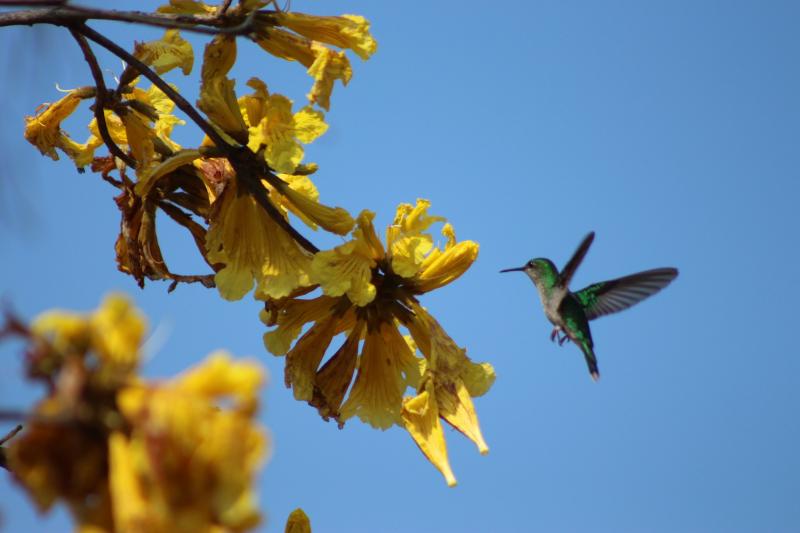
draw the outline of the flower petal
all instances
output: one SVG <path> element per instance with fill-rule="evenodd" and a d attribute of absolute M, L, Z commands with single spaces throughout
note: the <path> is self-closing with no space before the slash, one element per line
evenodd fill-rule
<path fill-rule="evenodd" d="M 402 418 L 405 428 L 423 453 L 428 459 L 444 476 L 448 486 L 452 487 L 456 485 L 456 479 L 450 467 L 444 435 L 439 418 L 438 408 L 433 392 L 433 384 L 429 383 L 423 391 L 413 398 L 408 398 L 404 401 L 402 411 Z"/>
<path fill-rule="evenodd" d="M 358 375 L 347 400 L 342 407 L 340 419 L 344 421 L 355 415 L 363 421 L 378 429 L 386 429 L 399 422 L 402 405 L 402 397 L 406 387 L 406 381 L 402 374 L 403 364 L 413 357 L 408 346 L 400 334 L 395 325 L 382 323 L 378 331 L 372 331 L 367 334 L 359 361 Z"/>

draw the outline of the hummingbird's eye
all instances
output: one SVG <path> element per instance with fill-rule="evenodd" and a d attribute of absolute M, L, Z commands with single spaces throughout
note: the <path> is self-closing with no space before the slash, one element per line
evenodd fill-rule
<path fill-rule="evenodd" d="M 534 268 L 535 264 L 535 262 L 534 260 L 530 260 L 527 264 L 527 267 L 530 268 Z"/>

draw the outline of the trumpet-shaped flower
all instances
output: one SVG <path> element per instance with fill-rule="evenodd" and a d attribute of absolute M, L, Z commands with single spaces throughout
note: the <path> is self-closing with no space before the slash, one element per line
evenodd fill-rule
<path fill-rule="evenodd" d="M 88 142 L 84 144 L 77 143 L 61 130 L 61 123 L 75 111 L 82 100 L 93 97 L 95 93 L 94 87 L 87 87 L 70 91 L 63 97 L 55 103 L 47 105 L 44 111 L 35 116 L 26 116 L 26 126 L 24 136 L 30 143 L 37 147 L 42 154 L 46 155 L 54 160 L 58 160 L 57 147 L 63 151 L 81 167 L 87 165 L 91 160 L 95 149 L 101 143 Z"/>
<path fill-rule="evenodd" d="M 346 49 L 350 49 L 366 61 L 377 49 L 377 43 L 369 31 L 370 27 L 369 23 L 364 17 L 353 15 L 331 16 L 318 16 L 292 12 L 282 12 L 275 15 L 276 22 L 281 25 L 307 38 Z"/>
<path fill-rule="evenodd" d="M 255 283 L 259 291 L 273 298 L 285 297 L 298 287 L 304 287 L 311 284 L 309 275 L 311 259 L 310 254 L 301 248 L 265 211 L 252 196 L 240 191 L 236 180 L 231 180 L 226 186 L 224 191 L 214 204 L 210 225 L 206 238 L 206 246 L 209 262 L 225 265 L 216 274 L 215 279 L 219 292 L 225 299 L 236 300 L 248 293 Z"/>
<path fill-rule="evenodd" d="M 315 80 L 311 92 L 307 95 L 311 103 L 317 104 L 327 110 L 330 108 L 330 97 L 333 90 L 333 85 L 336 80 L 341 80 L 343 85 L 347 85 L 352 77 L 352 69 L 349 61 L 343 51 L 335 51 L 317 42 L 285 31 L 279 28 L 265 27 L 255 38 L 256 42 L 265 50 L 275 56 L 291 61 L 297 61 L 307 67 L 307 73 Z"/>
<path fill-rule="evenodd" d="M 200 98 L 197 102 L 198 107 L 210 118 L 213 123 L 235 139 L 246 139 L 246 127 L 237 102 L 234 89 L 235 81 L 226 77 L 236 59 L 236 39 L 230 36 L 218 35 L 205 48 L 201 80 Z"/>
<path fill-rule="evenodd" d="M 493 382 L 494 372 L 490 364 L 474 364 L 418 302 L 419 295 L 447 284 L 462 275 L 477 256 L 478 245 L 469 241 L 457 243 L 452 227 L 448 224 L 442 229 L 447 242 L 441 247 L 435 246 L 428 230 L 432 224 L 444 219 L 428 215 L 429 203 L 420 199 L 415 206 L 400 205 L 394 223 L 388 228 L 386 248 L 379 240 L 372 223 L 375 214 L 365 211 L 360 214 L 351 240 L 330 250 L 316 253 L 311 265 L 312 281 L 318 283 L 324 294 L 314 299 L 268 300 L 262 319 L 267 325 L 276 327 L 265 334 L 265 345 L 273 354 L 286 355 L 285 380 L 297 399 L 306 401 L 317 408 L 323 418 L 333 418 L 341 424 L 355 416 L 376 428 L 384 429 L 399 424 L 410 433 L 428 459 L 441 470 L 449 484 L 455 483 L 449 464 L 440 419 L 444 420 L 474 441 L 482 454 L 489 450 L 481 434 L 471 398 L 484 394 Z M 346 334 L 344 342 L 327 361 L 325 355 L 334 338 L 341 333 Z M 312 325 L 292 347 L 291 343 L 301 332 L 305 324 Z M 404 399 L 405 391 L 410 387 L 417 390 L 416 396 Z M 406 327 L 414 342 L 400 334 L 399 327 Z"/>

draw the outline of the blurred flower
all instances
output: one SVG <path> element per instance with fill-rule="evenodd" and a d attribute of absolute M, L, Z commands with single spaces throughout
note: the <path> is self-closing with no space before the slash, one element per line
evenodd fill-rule
<path fill-rule="evenodd" d="M 287 520 L 285 528 L 285 533 L 311 533 L 310 519 L 302 509 L 298 508 L 291 512 Z"/>
<path fill-rule="evenodd" d="M 445 225 L 442 231 L 447 240 L 443 249 L 434 245 L 428 227 L 444 219 L 428 215 L 429 202 L 420 199 L 415 206 L 404 204 L 398 207 L 394 223 L 387 230 L 386 248 L 380 243 L 372 223 L 374 214 L 366 210 L 360 214 L 351 240 L 331 250 L 316 253 L 311 265 L 311 279 L 319 284 L 325 294 L 313 299 L 267 300 L 261 319 L 269 326 L 278 326 L 265 334 L 265 346 L 276 355 L 286 355 L 285 383 L 293 389 L 295 398 L 306 401 L 317 408 L 323 418 L 334 418 L 341 425 L 354 415 L 376 428 L 385 429 L 395 424 L 405 427 L 426 455 L 444 474 L 449 484 L 456 482 L 449 468 L 439 417 L 444 419 L 474 441 L 482 454 L 488 450 L 480 431 L 471 398 L 485 393 L 495 379 L 491 364 L 474 364 L 418 302 L 417 296 L 443 286 L 462 275 L 477 257 L 478 245 L 470 240 L 457 243 L 451 225 Z M 323 365 L 323 359 L 334 336 L 345 333 L 345 341 Z M 417 389 L 417 397 L 402 399 L 408 387 Z M 402 337 L 399 326 L 407 328 L 414 341 Z M 310 327 L 290 349 L 291 343 L 310 322 Z M 415 356 L 418 347 L 423 357 Z"/>
<path fill-rule="evenodd" d="M 29 376 L 47 384 L 47 396 L 38 403 L 24 431 L 7 446 L 8 467 L 42 512 L 60 500 L 67 504 L 80 531 L 115 531 L 182 532 L 209 531 L 219 528 L 240 532 L 255 527 L 260 519 L 252 489 L 255 473 L 268 451 L 266 435 L 254 421 L 265 373 L 255 362 L 235 361 L 223 352 L 212 354 L 204 363 L 170 381 L 148 383 L 136 375 L 145 328 L 144 319 L 125 297 L 114 294 L 105 299 L 98 310 L 87 315 L 55 310 L 40 315 L 25 333 L 29 343 L 26 362 Z"/>
<path fill-rule="evenodd" d="M 110 436 L 110 482 L 115 526 L 121 531 L 161 531 L 192 532 L 218 527 L 241 531 L 255 527 L 260 521 L 256 498 L 251 488 L 255 474 L 267 451 L 266 435 L 254 423 L 257 395 L 264 379 L 263 372 L 255 362 L 234 362 L 225 352 L 210 355 L 205 362 L 177 378 L 164 383 L 128 386 L 118 394 L 119 409 L 132 428 L 128 436 L 119 431 Z M 222 400 L 231 400 L 229 407 L 221 408 Z"/>

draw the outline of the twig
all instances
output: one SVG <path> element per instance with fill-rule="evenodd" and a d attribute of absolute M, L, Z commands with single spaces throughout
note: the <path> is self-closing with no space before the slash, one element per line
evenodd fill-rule
<path fill-rule="evenodd" d="M 0 438 L 0 445 L 2 445 L 9 441 L 12 438 L 18 434 L 23 428 L 24 427 L 20 424 L 19 424 L 2 438 Z"/>
<path fill-rule="evenodd" d="M 112 154 L 123 161 L 131 168 L 136 169 L 136 161 L 122 150 L 114 141 L 109 132 L 104 112 L 107 91 L 102 72 L 89 44 L 83 35 L 73 28 L 69 28 L 70 32 L 79 45 L 88 64 L 95 82 L 96 90 L 94 113 L 97 123 L 99 132 L 102 139 Z"/>
<path fill-rule="evenodd" d="M 214 128 L 199 113 L 189 102 L 144 63 L 109 39 L 87 26 L 83 24 L 74 28 L 86 37 L 102 46 L 134 68 L 147 78 L 171 99 L 192 121 L 196 123 L 217 146 L 224 150 L 228 150 L 232 148 Z"/>
<path fill-rule="evenodd" d="M 219 16 L 209 17 L 182 15 L 145 13 L 140 11 L 116 11 L 66 5 L 61 2 L 44 1 L 40 3 L 13 2 L 6 5 L 56 6 L 50 9 L 36 9 L 9 12 L 0 14 L 0 27 L 18 25 L 49 24 L 67 26 L 92 20 L 106 20 L 140 24 L 158 27 L 179 29 L 209 35 L 223 34 L 238 35 L 250 33 L 253 28 L 253 22 L 256 11 L 252 11 L 243 21 L 239 22 L 237 17 L 230 16 L 222 11 Z M 238 22 L 234 25 L 227 26 L 231 22 Z"/>

